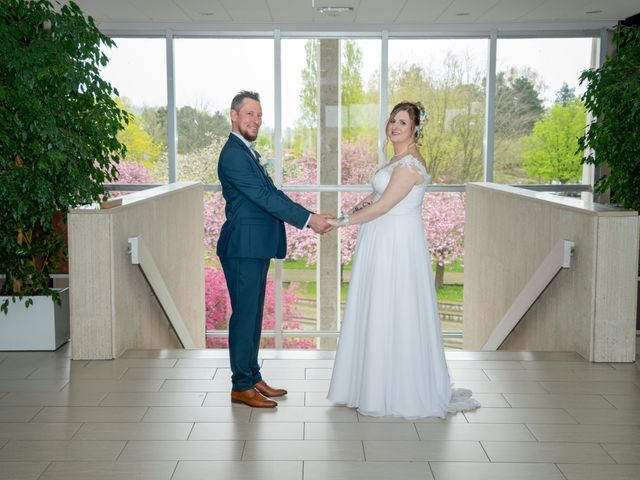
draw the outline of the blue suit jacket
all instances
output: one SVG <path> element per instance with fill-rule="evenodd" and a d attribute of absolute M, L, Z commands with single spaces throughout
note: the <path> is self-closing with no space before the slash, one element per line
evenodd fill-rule
<path fill-rule="evenodd" d="M 286 254 L 286 235 L 283 221 L 299 228 L 303 228 L 311 212 L 291 200 L 281 191 L 276 188 L 273 182 L 258 163 L 248 147 L 235 134 L 230 134 L 228 139 L 221 152 L 218 165 L 218 174 L 222 187 L 222 192 L 226 202 L 225 210 L 226 220 L 222 227 L 217 246 L 217 255 L 221 257 L 262 258 L 284 258 Z"/>

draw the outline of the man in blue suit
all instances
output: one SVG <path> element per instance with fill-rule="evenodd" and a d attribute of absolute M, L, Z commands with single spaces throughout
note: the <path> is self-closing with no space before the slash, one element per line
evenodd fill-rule
<path fill-rule="evenodd" d="M 216 250 L 224 271 L 233 311 L 229 323 L 229 347 L 232 376 L 231 400 L 254 407 L 273 408 L 278 403 L 266 397 L 286 396 L 287 390 L 270 387 L 261 377 L 258 357 L 267 274 L 271 258 L 284 258 L 286 254 L 286 238 L 284 221 L 300 229 L 308 227 L 321 234 L 333 229 L 327 222 L 333 216 L 313 213 L 293 201 L 277 188 L 259 162 L 260 156 L 253 148 L 253 143 L 257 138 L 262 121 L 262 111 L 258 93 L 242 91 L 232 100 L 230 112 L 232 131 L 221 152 L 218 165 L 218 174 L 226 204 L 225 210 L 226 220 L 222 227 Z"/>

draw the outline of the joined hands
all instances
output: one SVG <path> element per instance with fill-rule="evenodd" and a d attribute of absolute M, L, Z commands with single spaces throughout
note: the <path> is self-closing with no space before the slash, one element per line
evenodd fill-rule
<path fill-rule="evenodd" d="M 334 226 L 330 221 L 335 221 L 335 217 L 331 215 L 327 214 L 312 214 L 310 219 L 308 225 L 315 233 L 322 234 L 326 233 L 333 230 Z"/>

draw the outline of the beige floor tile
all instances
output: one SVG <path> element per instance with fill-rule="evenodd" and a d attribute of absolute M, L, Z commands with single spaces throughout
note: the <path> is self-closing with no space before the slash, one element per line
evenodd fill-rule
<path fill-rule="evenodd" d="M 285 422 L 279 423 L 237 423 L 239 422 L 227 423 L 220 422 L 218 423 L 196 423 L 189 437 L 189 440 L 302 440 L 304 437 L 304 425 L 302 422 L 296 423 L 289 423 Z"/>
<path fill-rule="evenodd" d="M 166 380 L 162 385 L 159 391 L 171 391 L 194 392 L 226 392 L 230 395 L 231 387 L 231 382 L 220 383 L 222 382 L 211 380 Z"/>
<path fill-rule="evenodd" d="M 573 442 L 602 443 L 606 442 L 633 443 L 640 443 L 640 427 L 633 425 L 560 425 L 537 424 L 528 424 L 527 426 L 539 442 Z"/>
<path fill-rule="evenodd" d="M 572 408 L 577 407 L 581 408 L 610 409 L 614 408 L 602 395 L 574 394 L 517 394 L 505 393 L 504 397 L 512 408 Z"/>
<path fill-rule="evenodd" d="M 597 363 L 589 362 L 583 359 L 582 361 L 526 361 L 520 362 L 523 368 L 530 370 L 569 370 L 578 371 L 582 370 L 603 371 L 610 371 L 614 368 L 610 364 L 604 363 Z"/>
<path fill-rule="evenodd" d="M 602 425 L 640 425 L 640 410 L 627 410 L 609 409 L 605 410 L 587 409 L 567 409 L 567 412 L 581 424 Z"/>
<path fill-rule="evenodd" d="M 536 439 L 524 425 L 514 424 L 416 424 L 420 440 L 439 441 L 483 441 L 487 440 L 500 441 L 535 441 Z"/>
<path fill-rule="evenodd" d="M 122 377 L 127 368 L 126 366 L 120 364 L 110 363 L 102 363 L 100 364 L 90 364 L 86 365 L 78 364 L 73 364 L 69 367 L 63 369 L 56 365 L 48 365 L 40 367 L 29 376 L 30 379 L 57 378 L 65 378 L 74 380 L 87 379 L 105 379 L 116 380 Z"/>
<path fill-rule="evenodd" d="M 636 410 L 640 409 L 640 393 L 636 394 L 628 395 L 604 395 L 604 398 L 609 402 L 616 408 L 626 410 Z M 0 400 L 0 404 L 2 403 Z"/>
<path fill-rule="evenodd" d="M 505 399 L 504 395 L 496 393 L 479 393 L 473 392 L 473 397 L 480 403 L 482 407 L 489 408 L 494 408 L 501 407 L 506 408 L 510 407 L 509 403 Z"/>
<path fill-rule="evenodd" d="M 147 410 L 147 407 L 44 407 L 40 412 L 33 420 L 35 422 L 137 422 L 141 420 Z"/>
<path fill-rule="evenodd" d="M 206 394 L 194 392 L 114 392 L 107 395 L 100 404 L 102 406 L 201 406 L 205 400 Z"/>
<path fill-rule="evenodd" d="M 0 405 L 29 406 L 98 406 L 100 402 L 107 394 L 103 392 L 93 392 L 77 391 L 73 392 L 66 390 L 59 392 L 10 392 L 0 399 Z"/>
<path fill-rule="evenodd" d="M 163 423 L 143 423 L 97 422 L 95 423 L 84 423 L 72 439 L 77 440 L 187 440 L 193 427 L 193 423 L 175 423 L 171 422 Z"/>
<path fill-rule="evenodd" d="M 51 365 L 56 365 L 62 368 L 68 368 L 71 366 L 83 366 L 87 364 L 88 360 L 73 361 L 68 358 L 44 357 L 35 356 L 33 355 L 39 352 L 22 352 L 22 356 L 17 356 L 6 359 L 0 363 L 1 368 L 14 367 L 19 367 L 23 368 L 30 367 L 35 369 L 41 367 Z"/>
<path fill-rule="evenodd" d="M 342 407 L 279 407 L 275 409 L 255 409 L 252 411 L 251 422 L 357 422 L 358 420 L 355 410 Z"/>
<path fill-rule="evenodd" d="M 248 422 L 252 411 L 248 408 L 218 407 L 150 407 L 142 421 L 145 422 Z"/>
<path fill-rule="evenodd" d="M 129 441 L 117 461 L 143 461 L 196 460 L 240 460 L 242 454 L 244 442 L 240 441 Z M 214 477 L 214 471 L 210 475 Z"/>
<path fill-rule="evenodd" d="M 200 480 L 212 478 L 216 480 L 302 480 L 303 461 L 257 461 L 253 462 L 245 461 L 221 461 L 217 462 L 195 461 L 180 461 L 178 465 L 172 480 Z M 215 471 L 215 476 L 211 473 Z"/>
<path fill-rule="evenodd" d="M 488 460 L 479 442 L 445 441 L 363 441 L 366 459 L 373 462 L 382 461 L 467 461 L 483 462 Z"/>
<path fill-rule="evenodd" d="M 592 382 L 580 381 L 567 381 L 563 382 L 543 381 L 539 383 L 547 392 L 551 393 L 566 394 L 564 393 L 575 394 L 640 394 L 640 387 L 631 382 L 616 382 L 596 381 Z M 528 393 L 526 392 L 512 392 L 515 393 Z"/>
<path fill-rule="evenodd" d="M 262 368 L 260 372 L 262 377 L 267 383 L 272 384 L 281 383 L 282 380 L 296 379 L 301 380 L 305 379 L 305 367 L 291 367 L 274 367 Z M 232 374 L 230 368 L 218 368 L 216 373 L 214 379 L 219 380 L 224 380 L 230 382 L 231 376 Z M 278 387 L 278 384 L 273 386 Z"/>
<path fill-rule="evenodd" d="M 304 461 L 304 480 L 387 480 L 391 479 L 406 480 L 432 480 L 433 478 L 428 463 L 424 462 L 368 462 L 324 461 Z"/>
<path fill-rule="evenodd" d="M 506 351 L 492 351 L 494 352 L 476 351 L 448 350 L 445 353 L 447 360 L 474 360 L 483 361 L 490 360 L 503 361 L 507 360 L 518 361 L 554 361 L 585 362 L 584 358 L 575 352 L 528 352 Z"/>
<path fill-rule="evenodd" d="M 640 479 L 640 465 L 587 465 L 565 464 L 559 464 L 558 467 L 563 473 L 567 480 L 636 480 Z"/>
<path fill-rule="evenodd" d="M 329 391 L 330 380 L 320 379 L 308 379 L 302 380 L 288 379 L 284 379 L 279 382 L 278 387 L 287 389 L 290 392 L 316 392 L 325 393 Z"/>
<path fill-rule="evenodd" d="M 56 392 L 61 390 L 67 383 L 67 379 L 59 379 L 49 380 L 41 379 L 33 379 L 31 380 L 0 380 L 0 391 L 5 392 Z"/>
<path fill-rule="evenodd" d="M 65 386 L 64 390 L 75 392 L 81 391 L 86 392 L 157 392 L 163 384 L 163 379 L 152 379 L 148 380 L 144 379 L 132 380 L 106 380 L 81 379 L 77 380 L 72 380 Z"/>
<path fill-rule="evenodd" d="M 462 386 L 471 390 L 475 393 L 548 393 L 540 384 L 539 382 L 527 381 L 467 381 Z"/>
<path fill-rule="evenodd" d="M 316 440 L 419 440 L 419 438 L 414 425 L 410 423 L 391 423 L 387 424 L 373 423 L 317 423 L 311 422 L 305 424 L 305 439 Z"/>
<path fill-rule="evenodd" d="M 0 364 L 0 380 L 22 379 L 26 379 L 31 374 L 37 370 L 37 368 L 31 367 L 17 366 L 13 366 L 7 367 Z"/>
<path fill-rule="evenodd" d="M 306 368 L 306 375 L 304 378 L 313 380 L 315 379 L 326 380 L 330 380 L 332 375 L 333 369 L 311 368 Z"/>
<path fill-rule="evenodd" d="M 174 366 L 178 368 L 229 368 L 230 362 L 228 358 L 214 358 L 212 359 L 179 359 Z"/>
<path fill-rule="evenodd" d="M 524 368 L 521 361 L 494 361 L 490 360 L 486 361 L 458 360 L 452 360 L 447 362 L 450 369 L 497 369 L 520 370 Z"/>
<path fill-rule="evenodd" d="M 191 359 L 219 359 L 228 358 L 228 350 L 224 349 L 197 349 L 193 350 L 177 349 L 160 349 L 156 350 L 148 349 L 131 349 L 124 352 L 119 358 L 139 358 L 150 359 L 154 358 Z"/>
<path fill-rule="evenodd" d="M 297 359 L 292 361 L 269 359 L 265 359 L 262 364 L 263 368 L 279 367 L 281 368 L 288 365 L 293 365 L 305 368 L 327 368 L 332 369 L 334 365 L 334 359 Z"/>
<path fill-rule="evenodd" d="M 482 445 L 492 462 L 508 462 L 525 463 L 529 462 L 554 463 L 614 463 L 611 458 L 598 444 L 590 443 L 540 442 L 499 442 L 483 441 Z"/>
<path fill-rule="evenodd" d="M 565 480 L 561 473 L 555 465 L 551 464 L 509 463 L 471 463 L 467 462 L 463 463 L 451 462 L 430 462 L 431 468 L 435 476 L 435 480 Z"/>
<path fill-rule="evenodd" d="M 292 441 L 286 440 L 274 440 L 270 441 L 247 441 L 242 458 L 244 460 L 330 460 L 334 461 L 345 460 L 355 460 L 360 461 L 364 460 L 362 442 L 358 441 L 350 441 L 296 440 Z"/>
<path fill-rule="evenodd" d="M 79 461 L 77 462 L 53 462 L 39 480 L 122 480 L 126 479 L 145 480 L 170 480 L 177 463 L 176 461 L 163 462 L 91 462 Z"/>
<path fill-rule="evenodd" d="M 36 423 L 0 423 L 0 440 L 70 440 L 80 427 L 82 423 L 52 423 L 48 424 Z"/>
<path fill-rule="evenodd" d="M 9 441 L 0 451 L 0 461 L 115 461 L 125 445 L 124 441 L 49 441 L 39 440 L 37 441 Z"/>
<path fill-rule="evenodd" d="M 41 409 L 41 406 L 4 406 L 0 406 L 0 422 L 27 422 L 34 418 Z"/>
<path fill-rule="evenodd" d="M 482 369 L 451 369 L 450 371 L 453 382 L 482 381 L 488 381 L 489 378 Z M 510 370 L 504 370 L 507 371 L 512 371 Z"/>
<path fill-rule="evenodd" d="M 173 358 L 155 359 L 139 359 L 117 358 L 119 359 L 107 360 L 90 360 L 85 367 L 86 369 L 99 368 L 103 365 L 114 364 L 112 365 L 127 367 L 142 367 L 169 368 L 182 366 L 184 365 L 178 365 L 179 360 Z"/>
<path fill-rule="evenodd" d="M 603 447 L 616 462 L 622 464 L 640 464 L 640 443 L 633 444 L 611 443 L 604 443 Z"/>
<path fill-rule="evenodd" d="M 523 371 L 507 370 L 483 370 L 492 381 L 570 381 L 583 381 L 592 382 L 596 381 L 613 382 L 619 381 L 623 382 L 634 381 L 628 372 L 620 371 L 616 371 L 612 369 L 606 370 L 582 369 L 567 369 L 556 368 L 552 369 L 531 369 Z"/>
<path fill-rule="evenodd" d="M 216 369 L 212 368 L 158 368 L 132 367 L 127 369 L 122 378 L 126 380 L 137 379 L 184 379 L 188 380 L 197 379 L 213 379 Z"/>
<path fill-rule="evenodd" d="M 46 469 L 50 462 L 4 462 L 0 462 L 0 480 L 37 480 L 40 478 L 40 474 Z"/>
<path fill-rule="evenodd" d="M 481 408 L 477 410 L 464 413 L 469 423 L 534 423 L 573 424 L 578 423 L 568 413 L 561 409 L 541 408 Z"/>
<path fill-rule="evenodd" d="M 335 404 L 326 398 L 328 392 L 304 392 L 305 400 L 305 406 L 335 406 Z"/>

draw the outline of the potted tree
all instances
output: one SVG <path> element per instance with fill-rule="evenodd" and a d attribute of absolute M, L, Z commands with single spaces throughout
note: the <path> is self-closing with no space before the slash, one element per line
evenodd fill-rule
<path fill-rule="evenodd" d="M 64 219 L 69 208 L 99 200 L 106 193 L 102 183 L 116 179 L 116 163 L 125 155 L 125 148 L 115 137 L 128 121 L 128 114 L 113 101 L 118 92 L 100 77 L 100 69 L 108 60 L 100 45 L 113 46 L 114 42 L 99 31 L 91 17 L 85 18 L 79 7 L 73 2 L 63 4 L 46 0 L 0 0 L 0 168 L 0 273 L 5 277 L 0 293 L 0 349 L 55 349 L 64 339 L 64 327 L 58 327 L 59 338 L 45 348 L 43 344 L 34 345 L 35 327 L 42 320 L 44 310 L 53 313 L 55 302 L 60 314 L 64 294 L 51 288 L 50 275 L 65 255 L 65 243 L 61 234 L 54 226 L 58 214 Z M 20 330 L 27 335 L 26 342 L 20 346 Z M 49 325 L 48 330 L 55 333 L 56 328 Z M 29 309 L 37 318 L 29 318 Z"/>
<path fill-rule="evenodd" d="M 583 96 L 584 105 L 592 112 L 595 119 L 579 142 L 580 150 L 590 152 L 584 157 L 584 162 L 605 167 L 608 173 L 600 177 L 595 186 L 595 193 L 609 193 L 611 202 L 640 212 L 640 27 L 619 25 L 614 32 L 613 41 L 617 47 L 616 54 L 607 58 L 600 68 L 583 72 L 580 78 L 581 82 L 587 82 L 587 88 Z M 640 300 L 636 328 L 640 331 Z"/>

